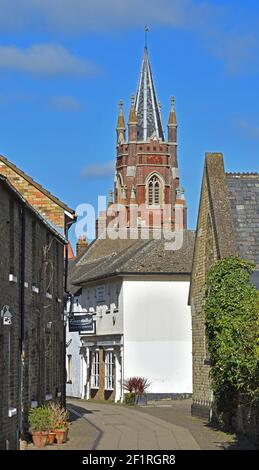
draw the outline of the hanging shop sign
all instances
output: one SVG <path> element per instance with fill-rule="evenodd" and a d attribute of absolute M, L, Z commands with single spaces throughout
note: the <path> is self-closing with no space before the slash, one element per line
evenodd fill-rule
<path fill-rule="evenodd" d="M 93 319 L 93 316 L 90 314 L 85 314 L 83 315 L 74 315 L 70 318 L 69 319 L 69 332 L 79 332 L 91 334 L 95 334 L 96 328 L 96 323 Z"/>

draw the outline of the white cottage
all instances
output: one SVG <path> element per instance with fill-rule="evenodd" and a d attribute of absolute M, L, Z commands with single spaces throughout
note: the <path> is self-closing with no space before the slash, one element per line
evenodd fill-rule
<path fill-rule="evenodd" d="M 75 294 L 71 311 L 75 313 L 71 323 L 71 328 L 81 329 L 80 333 L 67 331 L 67 395 L 89 399 L 99 399 L 123 401 L 123 381 L 133 376 L 142 376 L 147 378 L 151 384 L 148 391 L 150 396 L 155 397 L 192 394 L 192 348 L 190 307 L 187 306 L 194 238 L 194 232 L 185 230 L 183 247 L 176 251 L 164 250 L 164 240 L 95 240 L 81 258 L 72 262 L 70 266 L 70 282 Z M 82 316 L 79 328 L 78 315 Z"/>

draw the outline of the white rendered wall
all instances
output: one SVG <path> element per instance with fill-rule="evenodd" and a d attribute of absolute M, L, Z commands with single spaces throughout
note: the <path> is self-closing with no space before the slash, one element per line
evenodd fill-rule
<path fill-rule="evenodd" d="M 80 336 L 78 332 L 69 332 L 68 324 L 67 323 L 66 336 L 66 342 L 69 346 L 66 348 L 66 369 L 68 360 L 67 356 L 70 355 L 72 356 L 72 366 L 71 370 L 72 374 L 72 383 L 66 383 L 66 395 L 72 397 L 76 397 L 80 398 L 82 394 L 82 366 L 81 362 L 83 357 L 79 353 L 81 344 L 80 340 Z M 81 303 L 81 297 L 78 297 L 78 303 L 76 298 L 74 308 L 76 311 L 81 309 L 80 301 Z M 68 303 L 68 311 L 70 307 Z"/>
<path fill-rule="evenodd" d="M 192 348 L 191 325 L 191 315 L 190 308 L 187 304 L 188 300 L 189 282 L 162 280 L 124 280 L 123 284 L 124 326 L 124 379 L 133 376 L 145 376 L 151 383 L 148 393 L 192 393 Z"/>
<path fill-rule="evenodd" d="M 122 298 L 121 287 L 121 282 L 117 279 L 113 279 L 108 281 L 97 283 L 94 285 L 89 285 L 82 288 L 82 294 L 81 301 L 82 307 L 89 312 L 91 309 L 96 313 L 93 318 L 96 322 L 96 333 L 99 335 L 123 334 Z M 105 294 L 103 301 L 98 301 L 96 294 L 96 288 L 99 286 L 104 286 Z"/>
<path fill-rule="evenodd" d="M 122 297 L 121 282 L 116 279 L 82 287 L 82 294 L 74 299 L 73 311 L 78 313 L 82 310 L 89 312 L 94 312 L 94 321 L 96 321 L 96 335 L 104 335 L 123 334 Z M 86 369 L 87 371 L 86 359 L 80 353 L 81 342 L 80 338 L 84 337 L 90 340 L 92 335 L 81 335 L 77 332 L 69 332 L 67 324 L 66 341 L 68 345 L 66 349 L 66 363 L 69 353 L 72 357 L 72 383 L 66 383 L 66 392 L 67 396 L 85 398 L 86 394 Z M 96 294 L 96 287 L 101 285 L 105 287 L 105 296 L 102 302 L 98 302 Z M 70 307 L 68 304 L 68 311 Z"/>

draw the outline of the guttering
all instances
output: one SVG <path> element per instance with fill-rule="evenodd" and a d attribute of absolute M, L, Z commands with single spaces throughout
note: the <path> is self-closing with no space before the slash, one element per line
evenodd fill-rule
<path fill-rule="evenodd" d="M 128 276 L 151 276 L 182 276 L 180 275 L 187 276 L 191 276 L 191 272 L 164 272 L 158 271 L 160 272 L 116 272 L 103 275 L 87 279 L 78 280 L 74 282 L 71 283 L 76 286 L 81 286 L 89 282 L 99 281 L 109 278 Z"/>

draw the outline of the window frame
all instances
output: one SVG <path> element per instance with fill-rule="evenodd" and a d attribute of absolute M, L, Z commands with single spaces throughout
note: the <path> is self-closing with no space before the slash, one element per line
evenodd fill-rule
<path fill-rule="evenodd" d="M 66 382 L 69 384 L 72 384 L 72 354 L 67 354 L 67 378 Z"/>
<path fill-rule="evenodd" d="M 160 207 L 163 203 L 163 191 L 164 185 L 160 177 L 156 173 L 151 175 L 150 175 L 147 181 L 146 186 L 146 198 L 147 204 L 149 207 L 153 207 L 155 208 Z"/>
<path fill-rule="evenodd" d="M 100 388 L 100 351 L 98 350 L 94 350 L 96 351 L 92 351 L 91 358 L 91 389 L 96 389 L 96 390 Z"/>
<path fill-rule="evenodd" d="M 115 388 L 115 356 L 114 351 L 105 351 L 105 361 L 104 359 L 105 367 L 105 390 L 109 391 L 113 391 Z"/>

